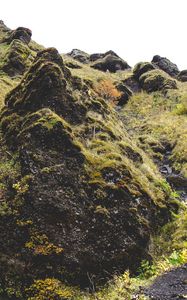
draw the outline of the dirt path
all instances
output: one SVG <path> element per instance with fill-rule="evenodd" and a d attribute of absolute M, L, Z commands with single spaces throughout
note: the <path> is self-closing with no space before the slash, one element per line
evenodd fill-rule
<path fill-rule="evenodd" d="M 187 264 L 186 264 L 181 267 L 172 270 L 158 277 L 155 281 L 149 288 L 145 289 L 144 294 L 154 300 L 172 300 L 187 299 Z"/>

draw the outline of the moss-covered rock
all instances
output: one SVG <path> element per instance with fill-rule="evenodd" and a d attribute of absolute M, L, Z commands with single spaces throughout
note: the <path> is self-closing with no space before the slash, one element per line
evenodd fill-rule
<path fill-rule="evenodd" d="M 155 67 L 153 66 L 154 65 L 148 62 L 141 62 L 137 64 L 136 64 L 133 70 L 134 77 L 137 79 L 139 79 L 141 75 L 147 72 L 155 69 Z"/>
<path fill-rule="evenodd" d="M 130 67 L 127 62 L 120 58 L 115 55 L 111 54 L 108 54 L 102 58 L 97 60 L 93 63 L 92 63 L 91 67 L 98 70 L 106 72 L 108 70 L 109 72 L 113 72 L 115 73 L 116 71 L 129 69 Z"/>
<path fill-rule="evenodd" d="M 159 91 L 166 91 L 169 89 L 175 89 L 177 88 L 177 84 L 176 81 L 170 78 L 162 72 L 158 70 L 151 70 L 141 75 L 139 79 L 140 83 L 140 84 L 144 90 L 148 92 Z"/>
<path fill-rule="evenodd" d="M 183 82 L 186 82 L 187 80 L 187 70 L 183 70 L 178 74 L 177 79 Z"/>
<path fill-rule="evenodd" d="M 8 33 L 6 37 L 4 38 L 4 42 L 7 42 L 9 45 L 13 40 L 17 39 L 15 40 L 20 40 L 22 42 L 26 44 L 29 44 L 30 40 L 31 40 L 32 32 L 30 29 L 22 27 L 18 27 L 18 28 L 9 32 Z"/>
<path fill-rule="evenodd" d="M 123 272 L 125 268 L 135 269 L 143 257 L 149 257 L 148 248 L 151 233 L 170 218 L 169 205 L 170 189 L 164 190 L 163 180 L 154 164 L 136 144 L 130 138 L 114 109 L 102 99 L 98 98 L 94 92 L 90 92 L 89 87 L 78 78 L 74 77 L 64 65 L 62 58 L 53 47 L 39 52 L 34 62 L 18 86 L 7 95 L 5 107 L 2 112 L 0 118 L 3 134 L 9 153 L 15 153 L 21 167 L 20 176 L 11 188 L 12 192 L 10 197 L 13 214 L 0 220 L 0 238 L 4 240 L 6 234 L 6 242 L 0 245 L 0 257 L 3 262 L 0 267 L 1 277 L 0 281 L 4 289 L 11 284 L 24 294 L 18 299 L 25 299 L 24 291 L 43 278 L 65 279 L 69 282 L 86 286 L 90 284 L 90 276 L 95 276 L 97 282 L 102 282 L 108 279 L 108 275 L 117 272 Z M 17 267 L 12 269 L 12 260 Z"/>
<path fill-rule="evenodd" d="M 122 83 L 118 83 L 116 86 L 117 90 L 119 90 L 121 94 L 119 98 L 118 97 L 118 102 L 117 104 L 118 106 L 122 106 L 126 104 L 129 99 L 133 94 L 132 90 L 125 85 L 125 84 L 121 82 Z"/>
<path fill-rule="evenodd" d="M 88 63 L 89 61 L 89 54 L 88 54 L 85 52 L 78 49 L 74 49 L 69 53 L 67 54 L 73 58 L 73 59 L 77 60 L 82 63 Z"/>
<path fill-rule="evenodd" d="M 33 60 L 33 57 L 32 53 L 25 43 L 17 39 L 14 39 L 10 44 L 5 53 L 5 55 L 1 64 L 0 68 L 11 77 L 23 74 L 30 65 Z"/>

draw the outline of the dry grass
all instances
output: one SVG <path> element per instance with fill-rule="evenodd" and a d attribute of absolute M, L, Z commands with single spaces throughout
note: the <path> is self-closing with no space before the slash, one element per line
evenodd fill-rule
<path fill-rule="evenodd" d="M 130 99 L 128 103 L 122 111 L 121 116 L 126 125 L 128 130 L 137 140 L 143 136 L 145 140 L 154 140 L 160 148 L 160 143 L 166 143 L 170 145 L 173 150 L 171 158 L 174 160 L 174 167 L 180 171 L 182 175 L 187 176 L 187 151 L 186 153 L 187 145 L 187 119 L 185 111 L 185 107 L 187 99 L 187 83 L 178 83 L 179 89 L 177 90 L 172 90 L 168 92 L 167 96 L 163 96 L 160 92 L 149 94 L 143 92 L 135 95 Z M 144 149 L 151 154 L 151 148 L 149 144 L 144 145 Z M 181 108 L 182 105 L 183 110 L 177 110 L 177 108 Z"/>

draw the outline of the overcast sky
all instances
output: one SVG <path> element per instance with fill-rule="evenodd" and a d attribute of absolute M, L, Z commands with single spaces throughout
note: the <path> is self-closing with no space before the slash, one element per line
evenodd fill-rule
<path fill-rule="evenodd" d="M 187 0 L 86 0 L 3 0 L 0 6 L 0 17 L 8 27 L 14 29 L 19 26 L 29 27 L 33 33 L 33 39 L 44 46 L 54 46 L 62 53 L 70 52 L 74 47 L 83 50 L 89 53 L 102 52 L 109 50 L 113 50 L 129 63 L 131 66 L 140 61 L 150 61 L 155 54 L 165 56 L 178 65 L 180 69 L 187 69 Z"/>

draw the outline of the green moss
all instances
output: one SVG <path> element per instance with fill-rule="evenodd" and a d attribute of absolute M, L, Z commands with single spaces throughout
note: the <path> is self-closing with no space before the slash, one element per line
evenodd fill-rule
<path fill-rule="evenodd" d="M 170 89 L 176 89 L 177 87 L 176 81 L 170 78 L 167 74 L 160 70 L 151 70 L 141 75 L 139 80 L 142 87 L 142 88 L 148 92 L 158 91 L 162 90 L 163 91 Z"/>
<path fill-rule="evenodd" d="M 59 280 L 54 278 L 46 278 L 44 279 L 39 279 L 35 280 L 33 284 L 27 289 L 26 288 L 26 292 L 28 296 L 27 300 L 47 300 L 51 299 L 60 300 L 64 300 L 73 299 L 73 297 L 75 293 L 75 289 L 69 287 L 64 284 Z"/>
<path fill-rule="evenodd" d="M 6 73 L 10 76 L 14 76 L 19 74 L 23 74 L 25 71 L 30 65 L 33 60 L 33 55 L 32 51 L 28 48 L 28 46 L 23 43 L 19 40 L 13 40 L 9 46 L 4 53 L 4 56 L 1 62 L 0 68 Z"/>
<path fill-rule="evenodd" d="M 139 79 L 141 75 L 147 72 L 155 69 L 155 68 L 151 63 L 147 62 L 141 62 L 137 64 L 136 64 L 133 70 L 133 73 L 136 78 Z"/>
<path fill-rule="evenodd" d="M 25 128 L 22 130 L 22 134 L 25 130 L 28 130 L 32 128 L 37 126 L 37 125 L 41 126 L 45 128 L 49 131 L 52 130 L 59 122 L 63 127 L 64 129 L 70 132 L 72 131 L 70 126 L 64 119 L 60 117 L 56 114 L 51 111 L 50 109 L 45 108 L 43 109 L 37 111 L 37 112 L 29 114 L 24 120 L 22 124 L 22 128 Z"/>

